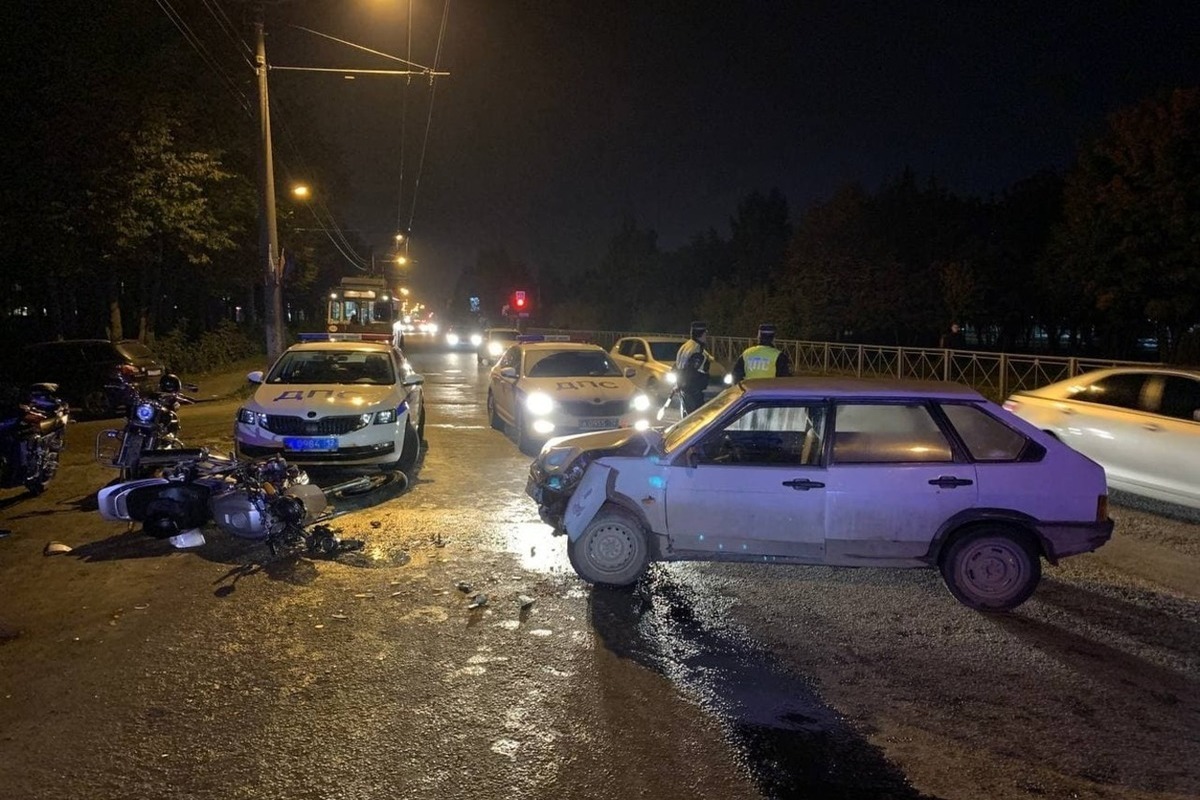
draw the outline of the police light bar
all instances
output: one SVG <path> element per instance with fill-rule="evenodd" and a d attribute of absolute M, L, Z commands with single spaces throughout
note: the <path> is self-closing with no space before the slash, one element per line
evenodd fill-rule
<path fill-rule="evenodd" d="M 521 344 L 527 343 L 550 342 L 569 342 L 576 341 L 568 334 L 524 334 L 518 336 L 516 341 Z"/>
<path fill-rule="evenodd" d="M 356 341 L 379 342 L 391 342 L 393 339 L 392 335 L 383 333 L 332 333 L 317 332 L 313 333 L 299 333 L 299 339 L 306 342 L 321 341 Z"/>

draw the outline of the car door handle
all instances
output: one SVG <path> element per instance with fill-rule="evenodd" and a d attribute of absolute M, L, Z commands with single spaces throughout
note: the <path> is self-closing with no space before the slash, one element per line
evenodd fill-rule
<path fill-rule="evenodd" d="M 937 478 L 929 480 L 928 483 L 943 488 L 955 488 L 955 487 L 972 485 L 973 481 L 969 479 L 959 478 L 952 476 L 941 476 Z"/>
<path fill-rule="evenodd" d="M 1159 425 L 1152 423 L 1144 423 L 1142 426 L 1145 430 L 1153 432 L 1153 431 L 1157 431 L 1160 429 Z"/>
<path fill-rule="evenodd" d="M 813 488 L 825 488 L 824 483 L 807 479 L 795 479 L 782 482 L 782 485 L 788 487 L 801 491 L 806 491 Z"/>

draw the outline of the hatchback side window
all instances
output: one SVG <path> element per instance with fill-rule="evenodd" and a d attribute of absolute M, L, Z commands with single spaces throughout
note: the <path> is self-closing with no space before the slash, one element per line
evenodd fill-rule
<path fill-rule="evenodd" d="M 966 446 L 972 458 L 978 461 L 1018 461 L 1028 445 L 1028 440 L 1024 435 L 1006 425 L 977 406 L 969 404 L 946 404 L 941 407 Z"/>
<path fill-rule="evenodd" d="M 1161 411 L 1163 415 L 1185 420 L 1200 422 L 1200 380 L 1179 376 L 1168 375 L 1165 379 L 1162 396 Z"/>
<path fill-rule="evenodd" d="M 632 340 L 630 350 L 630 355 L 634 357 L 640 355 L 645 356 L 645 348 L 643 344 L 640 340 Z"/>
<path fill-rule="evenodd" d="M 1141 373 L 1120 373 L 1100 379 L 1072 395 L 1071 399 L 1116 407 L 1139 410 L 1143 408 L 1141 401 L 1145 379 Z"/>
<path fill-rule="evenodd" d="M 924 404 L 885 404 L 847 403 L 838 405 L 835 409 L 832 460 L 833 464 L 863 463 L 944 462 L 953 461 L 953 452 L 949 442 Z"/>
<path fill-rule="evenodd" d="M 723 429 L 708 435 L 700 446 L 701 458 L 703 463 L 761 465 L 818 465 L 821 460 L 821 441 L 828 409 L 822 405 L 778 405 L 751 407 Z"/>
<path fill-rule="evenodd" d="M 633 341 L 628 339 L 623 339 L 618 344 L 618 354 L 627 357 L 632 357 L 633 353 Z"/>

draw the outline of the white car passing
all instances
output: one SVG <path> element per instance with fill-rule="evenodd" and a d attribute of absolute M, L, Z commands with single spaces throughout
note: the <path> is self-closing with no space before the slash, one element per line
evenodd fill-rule
<path fill-rule="evenodd" d="M 1152 367 L 1100 369 L 1033 390 L 1015 393 L 1004 404 L 1008 410 L 1103 465 L 1111 488 L 1200 509 L 1200 371 Z"/>
<path fill-rule="evenodd" d="M 283 353 L 265 376 L 259 371 L 248 374 L 250 382 L 260 384 L 252 397 L 239 409 L 235 426 L 235 448 L 239 457 L 252 458 L 281 455 L 291 463 L 306 465 L 372 466 L 411 471 L 419 456 L 424 426 L 423 377 L 413 372 L 401 352 L 387 342 L 332 340 L 300 342 Z"/>
<path fill-rule="evenodd" d="M 631 368 L 635 371 L 632 379 L 643 391 L 660 401 L 666 399 L 675 388 L 677 379 L 674 371 L 675 361 L 679 349 L 688 339 L 680 337 L 650 336 L 635 336 L 619 339 L 610 350 L 610 355 L 620 368 Z M 708 352 L 710 361 L 709 376 L 709 389 L 705 392 L 707 398 L 713 396 L 725 387 L 726 369 Z"/>
<path fill-rule="evenodd" d="M 550 437 L 564 434 L 627 427 L 648 428 L 652 403 L 599 345 L 556 341 L 527 341 L 511 346 L 491 370 L 487 400 L 489 420 L 493 428 L 501 431 L 507 423 L 515 428 L 519 448 L 524 452 L 533 452 L 537 444 Z"/>

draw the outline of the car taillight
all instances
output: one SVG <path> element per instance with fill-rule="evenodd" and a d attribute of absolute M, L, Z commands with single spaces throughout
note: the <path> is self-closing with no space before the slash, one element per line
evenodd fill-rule
<path fill-rule="evenodd" d="M 1097 514 L 1096 518 L 1097 522 L 1105 522 L 1108 518 L 1108 495 L 1099 495 L 1097 503 Z"/>
<path fill-rule="evenodd" d="M 139 371 L 137 368 L 129 364 L 121 364 L 118 369 L 118 374 L 123 378 L 129 379 L 138 375 Z"/>

